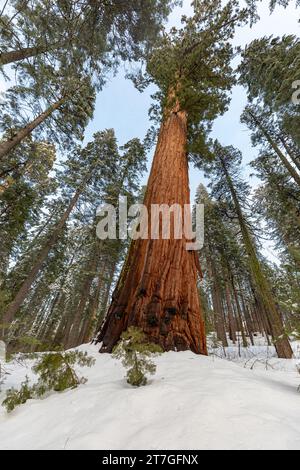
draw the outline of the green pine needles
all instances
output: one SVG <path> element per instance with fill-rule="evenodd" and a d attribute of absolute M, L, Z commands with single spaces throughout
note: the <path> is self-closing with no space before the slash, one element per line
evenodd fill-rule
<path fill-rule="evenodd" d="M 19 390 L 13 388 L 7 391 L 6 398 L 2 404 L 6 409 L 8 413 L 12 412 L 16 407 L 27 402 L 28 400 L 41 398 L 47 393 L 52 391 L 59 392 L 76 388 L 80 385 L 87 382 L 86 378 L 78 376 L 75 370 L 75 366 L 86 367 L 92 367 L 96 361 L 93 358 L 88 356 L 87 352 L 73 351 L 64 352 L 60 351 L 59 352 L 49 353 L 40 356 L 35 364 L 32 368 L 33 372 L 38 376 L 37 384 L 31 385 L 28 377 L 26 377 Z M 30 357 L 38 357 L 36 355 Z"/>
<path fill-rule="evenodd" d="M 148 344 L 146 336 L 140 328 L 130 327 L 121 337 L 120 341 L 113 351 L 113 357 L 117 359 L 122 360 L 122 364 L 127 371 L 127 383 L 133 386 L 138 387 L 145 386 L 147 383 L 147 374 L 154 375 L 156 371 L 156 366 L 151 359 L 163 352 L 160 346 L 155 344 L 149 343 Z"/>

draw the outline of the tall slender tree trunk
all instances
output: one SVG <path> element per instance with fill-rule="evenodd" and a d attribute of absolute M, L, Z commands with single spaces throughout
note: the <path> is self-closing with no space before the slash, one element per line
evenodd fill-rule
<path fill-rule="evenodd" d="M 56 346 L 58 345 L 62 345 L 64 337 L 64 333 L 66 328 L 67 322 L 67 308 L 68 304 L 67 299 L 65 292 L 63 292 L 60 302 L 59 306 L 61 311 L 60 317 L 58 322 L 56 325 L 53 337 L 52 344 Z"/>
<path fill-rule="evenodd" d="M 262 311 L 262 308 L 258 301 L 255 293 L 254 290 L 252 290 L 254 298 L 254 302 L 250 305 L 251 315 L 253 319 L 254 323 L 254 327 L 256 327 L 255 331 L 260 333 L 261 335 L 266 334 L 266 335 L 269 340 L 269 335 L 267 334 L 267 330 L 265 326 L 265 316 Z"/>
<path fill-rule="evenodd" d="M 197 286 L 199 263 L 195 252 L 187 252 L 185 236 L 180 240 L 174 240 L 174 220 L 171 240 L 138 240 L 133 242 L 104 325 L 97 341 L 102 343 L 101 352 L 110 352 L 119 340 L 122 332 L 132 325 L 142 329 L 150 341 L 161 345 L 164 350 L 191 350 L 199 354 L 207 354 L 205 331 Z M 162 124 L 144 203 L 151 215 L 151 204 L 166 204 L 170 206 L 177 203 L 183 208 L 185 204 L 190 204 L 187 153 L 187 114 L 183 111 L 175 109 L 166 115 Z"/>
<path fill-rule="evenodd" d="M 218 340 L 222 342 L 222 347 L 227 348 L 228 346 L 228 342 L 226 330 L 226 325 L 225 318 L 219 288 L 214 281 L 212 296 L 215 323 L 217 335 Z"/>
<path fill-rule="evenodd" d="M 26 126 L 18 131 L 16 133 L 12 138 L 0 143 L 0 160 L 6 156 L 18 145 L 27 137 L 41 124 L 49 117 L 51 116 L 53 112 L 59 109 L 66 101 L 66 97 L 63 97 L 55 103 L 49 107 L 46 111 L 42 113 L 35 119 Z"/>
<path fill-rule="evenodd" d="M 289 161 L 282 151 L 273 139 L 272 137 L 260 121 L 252 112 L 248 111 L 248 112 L 252 119 L 263 134 L 270 145 L 281 161 L 289 173 L 298 185 L 300 186 L 300 175 Z"/>
<path fill-rule="evenodd" d="M 83 344 L 91 342 L 94 336 L 97 323 L 97 315 L 99 310 L 100 298 L 105 285 L 105 264 L 103 261 L 100 265 L 98 279 L 96 288 L 93 296 L 91 296 L 89 303 L 88 310 L 80 336 L 81 344 Z"/>
<path fill-rule="evenodd" d="M 251 272 L 253 279 L 255 291 L 256 291 L 259 299 L 264 308 L 273 339 L 279 358 L 291 359 L 293 356 L 293 352 L 288 338 L 285 333 L 283 324 L 268 282 L 262 270 L 254 244 L 245 221 L 241 206 L 232 181 L 227 169 L 226 165 L 222 157 L 219 157 L 223 168 L 237 214 L 242 233 L 242 236 L 249 259 Z"/>
<path fill-rule="evenodd" d="M 61 291 L 58 291 L 55 295 L 54 299 L 51 306 L 49 310 L 49 312 L 44 322 L 39 325 L 38 326 L 38 330 L 36 335 L 38 339 L 42 341 L 47 339 L 50 338 L 51 333 L 56 320 L 54 312 L 55 312 L 57 306 L 59 306 L 62 295 Z"/>
<path fill-rule="evenodd" d="M 9 325 L 14 319 L 16 314 L 26 298 L 28 294 L 30 289 L 42 267 L 51 249 L 55 244 L 60 235 L 63 228 L 71 213 L 78 201 L 83 189 L 81 185 L 76 192 L 58 223 L 52 234 L 38 255 L 31 270 L 26 279 L 20 288 L 14 299 L 3 316 L 2 323 Z"/>
<path fill-rule="evenodd" d="M 0 66 L 9 64 L 13 63 L 39 55 L 52 50 L 58 49 L 64 45 L 61 44 L 57 44 L 53 45 L 48 45 L 32 47 L 24 48 L 17 50 L 0 53 Z"/>

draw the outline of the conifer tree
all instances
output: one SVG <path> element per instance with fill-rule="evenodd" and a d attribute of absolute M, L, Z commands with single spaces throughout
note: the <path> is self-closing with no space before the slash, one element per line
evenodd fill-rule
<path fill-rule="evenodd" d="M 120 60 L 136 60 L 145 54 L 156 39 L 161 25 L 176 2 L 165 0 L 151 0 L 122 2 L 116 1 L 106 3 L 88 0 L 71 2 L 47 0 L 40 0 L 33 2 L 11 0 L 7 6 L 9 13 L 2 12 L 0 19 L 0 40 L 2 44 L 0 60 L 4 64 L 17 60 L 22 60 L 14 69 L 18 85 L 13 87 L 6 95 L 1 126 L 8 136 L 0 141 L 0 159 L 1 163 L 10 152 L 35 130 L 52 130 L 52 137 L 65 147 L 65 140 L 73 141 L 82 138 L 83 131 L 92 114 L 95 100 L 95 91 L 99 91 L 105 82 L 107 72 L 115 70 Z M 34 56 L 34 61 L 22 61 Z M 26 101 L 26 113 L 22 112 Z M 29 106 L 32 112 L 28 113 Z"/>
<path fill-rule="evenodd" d="M 137 59 L 155 38 L 162 23 L 166 18 L 175 2 L 167 0 L 150 0 L 121 2 L 117 0 L 107 2 L 86 0 L 80 1 L 76 0 L 72 2 L 48 0 L 38 0 L 31 2 L 21 0 L 11 0 L 5 4 L 0 19 L 1 32 L 0 41 L 1 49 L 0 64 L 4 65 L 32 58 L 36 59 L 43 55 L 58 61 L 62 55 L 69 56 L 70 60 L 80 57 L 81 62 L 99 69 L 107 51 L 124 59 Z"/>
<path fill-rule="evenodd" d="M 255 195 L 255 208 L 256 212 L 266 219 L 271 230 L 273 238 L 277 241 L 277 247 L 285 252 L 289 252 L 290 256 L 293 257 L 300 243 L 300 195 L 299 190 L 295 184 L 289 179 L 289 174 L 274 162 L 269 154 L 261 154 L 251 165 L 256 171 L 257 176 L 263 181 L 263 185 L 256 190 Z M 298 263 L 297 256 L 294 262 Z"/>
<path fill-rule="evenodd" d="M 288 135 L 296 143 L 299 149 L 300 144 L 299 129 L 299 112 L 300 108 L 299 104 L 295 103 L 292 98 L 295 91 L 294 85 L 299 79 L 299 56 L 300 46 L 299 39 L 292 35 L 287 35 L 282 38 L 266 37 L 255 40 L 246 47 L 242 54 L 242 62 L 239 67 L 240 83 L 247 88 L 248 96 L 250 102 L 257 100 L 262 105 L 263 109 L 275 114 L 276 120 L 280 126 L 282 133 Z M 297 159 L 299 162 L 299 154 Z"/>
<path fill-rule="evenodd" d="M 300 186 L 300 172 L 299 174 L 300 162 L 299 155 L 290 150 L 286 140 L 284 140 L 280 134 L 280 130 L 276 129 L 276 125 L 268 112 L 264 112 L 257 106 L 247 106 L 242 115 L 241 121 L 247 124 L 249 128 L 253 131 L 252 140 L 255 145 L 260 144 L 274 153 L 296 183 Z M 286 150 L 288 150 L 289 154 L 286 154 Z"/>
<path fill-rule="evenodd" d="M 300 0 L 269 0 L 269 6 L 271 13 L 273 13 L 275 9 L 275 8 L 280 6 L 284 8 L 287 8 L 290 4 L 295 5 L 296 8 L 300 6 Z M 247 3 L 249 7 L 251 14 L 251 18 L 252 22 L 257 21 L 259 18 L 257 14 L 257 9 L 258 5 L 264 0 L 246 0 Z"/>
<path fill-rule="evenodd" d="M 15 152 L 13 152 L 3 168 L 0 178 L 0 206 L 1 220 L 0 225 L 1 247 L 0 278 L 0 286 L 4 277 L 7 273 L 9 263 L 13 261 L 13 253 L 17 254 L 20 243 L 26 238 L 25 231 L 35 222 L 38 217 L 38 213 L 42 206 L 46 198 L 54 189 L 54 182 L 49 174 L 52 169 L 55 158 L 55 147 L 47 142 L 29 140 Z"/>
<path fill-rule="evenodd" d="M 210 171 L 214 178 L 214 193 L 219 199 L 223 198 L 231 204 L 236 214 L 239 224 L 246 252 L 248 256 L 249 267 L 253 283 L 259 302 L 263 305 L 267 318 L 268 325 L 279 357 L 289 359 L 293 357 L 293 352 L 284 329 L 283 323 L 274 298 L 270 284 L 261 265 L 253 237 L 243 210 L 243 205 L 246 204 L 249 196 L 249 189 L 240 176 L 240 166 L 242 159 L 242 153 L 232 147 L 223 147 L 216 141 L 213 152 L 216 158 L 211 163 Z"/>
<path fill-rule="evenodd" d="M 15 266 L 6 278 L 5 291 L 9 293 L 11 301 L 16 298 L 30 278 L 31 285 L 13 326 L 6 337 L 10 350 L 26 349 L 27 338 L 29 350 L 54 347 L 61 344 L 65 347 L 72 347 L 92 339 L 94 333 L 102 321 L 110 294 L 114 276 L 127 244 L 124 240 L 99 240 L 96 235 L 96 212 L 99 204 L 106 202 L 117 206 L 119 197 L 127 196 L 129 206 L 135 201 L 135 194 L 138 190 L 138 181 L 145 168 L 145 149 L 138 139 L 133 139 L 119 149 L 114 132 L 110 131 L 95 134 L 94 139 L 84 150 L 70 156 L 65 169 L 59 171 L 56 179 L 61 188 L 61 196 L 55 200 L 51 199 L 44 209 L 47 213 L 37 226 L 31 228 L 31 236 L 20 249 L 20 255 Z M 56 225 L 61 222 L 66 213 L 66 207 L 75 204 L 71 194 L 78 185 L 81 187 L 79 203 L 73 209 L 69 217 L 69 228 L 65 224 L 58 234 Z M 29 269 L 35 269 L 42 253 L 44 261 L 33 279 Z M 90 176 L 90 169 L 93 174 L 84 188 L 80 182 L 85 172 Z M 83 162 L 85 166 L 84 173 L 80 170 Z M 0 310 L 5 311 L 5 307 L 6 301 Z M 46 247 L 49 255 L 44 256 Z M 51 247 L 48 240 L 52 240 Z"/>
<path fill-rule="evenodd" d="M 2 106 L 3 110 L 0 123 L 4 135 L 0 142 L 0 155 L 1 167 L 6 164 L 9 154 L 35 132 L 40 138 L 43 134 L 53 143 L 57 142 L 61 145 L 69 146 L 77 140 L 82 140 L 84 130 L 93 113 L 95 97 L 95 90 L 87 76 L 80 79 L 72 69 L 65 70 L 61 75 L 53 70 L 47 69 L 47 83 L 44 87 L 41 82 L 35 78 L 22 87 L 14 87 L 5 94 L 6 100 Z M 32 109 L 32 119 L 28 118 L 28 108 Z M 27 111 L 24 115 L 24 107 Z"/>
<path fill-rule="evenodd" d="M 97 192 L 101 187 L 107 178 L 117 171 L 115 165 L 117 161 L 113 159 L 114 143 L 114 135 L 113 131 L 100 132 L 94 135 L 94 140 L 83 150 L 78 149 L 75 155 L 70 156 L 67 168 L 63 175 L 65 183 L 66 198 L 70 198 L 68 202 L 65 199 L 65 203 L 55 218 L 46 238 L 36 254 L 30 269 L 24 281 L 20 286 L 13 299 L 3 315 L 3 323 L 9 325 L 13 320 L 17 312 L 27 296 L 30 289 L 48 256 L 50 250 L 54 247 L 62 233 L 65 225 L 83 193 L 88 189 L 93 190 L 93 185 L 97 185 Z M 82 167 L 83 161 L 85 166 L 84 172 L 80 171 Z"/>
<path fill-rule="evenodd" d="M 254 301 L 249 284 L 249 272 L 245 258 L 245 251 L 240 239 L 237 223 L 230 207 L 226 205 L 224 201 L 213 200 L 204 187 L 200 185 L 197 192 L 196 203 L 205 205 L 205 243 L 201 253 L 202 266 L 204 275 L 204 282 L 203 287 L 211 304 L 213 315 L 213 321 L 218 340 L 222 342 L 223 347 L 228 347 L 227 330 L 231 340 L 236 344 L 238 333 L 242 338 L 243 346 L 248 347 L 247 335 L 253 344 L 254 331 L 252 314 L 247 304 L 251 307 Z"/>
<path fill-rule="evenodd" d="M 120 341 L 113 351 L 113 357 L 117 359 L 121 359 L 123 365 L 127 370 L 127 383 L 136 387 L 145 386 L 147 383 L 147 374 L 154 375 L 156 371 L 156 367 L 151 359 L 161 353 L 162 351 L 159 345 L 147 343 L 147 338 L 143 332 L 137 328 L 132 327 L 128 329 L 128 331 L 123 333 Z"/>

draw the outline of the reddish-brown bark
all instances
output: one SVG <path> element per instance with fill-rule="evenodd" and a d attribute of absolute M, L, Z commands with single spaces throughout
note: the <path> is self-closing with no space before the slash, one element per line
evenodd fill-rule
<path fill-rule="evenodd" d="M 184 238 L 180 240 L 174 240 L 174 230 L 171 230 L 171 240 L 138 240 L 133 242 L 104 325 L 97 341 L 102 343 L 101 352 L 111 352 L 123 332 L 130 326 L 141 327 L 150 341 L 160 344 L 165 351 L 174 350 L 180 351 L 191 350 L 198 354 L 207 354 L 205 331 L 197 286 L 199 271 L 198 254 L 194 251 L 188 252 L 186 246 L 188 241 Z M 187 116 L 185 112 L 175 110 L 166 116 L 161 128 L 144 203 L 150 215 L 152 204 L 178 204 L 182 207 L 190 202 L 187 154 Z"/>

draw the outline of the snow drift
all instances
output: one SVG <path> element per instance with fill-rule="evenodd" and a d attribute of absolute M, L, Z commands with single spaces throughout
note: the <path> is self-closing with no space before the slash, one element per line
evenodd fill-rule
<path fill-rule="evenodd" d="M 0 449 L 59 449 L 130 450 L 147 449 L 151 450 L 216 449 L 267 449 L 300 450 L 300 395 L 297 391 L 300 380 L 295 367 L 296 361 L 273 361 L 278 366 L 250 370 L 245 368 L 242 362 L 238 364 L 214 357 L 200 357 L 190 352 L 165 354 L 157 359 L 157 374 L 148 386 L 137 389 L 127 386 L 121 365 L 108 355 L 100 355 L 94 346 L 85 346 L 79 349 L 85 350 L 96 359 L 96 367 L 80 370 L 90 381 L 77 389 L 58 394 L 53 394 L 43 400 L 31 401 L 15 410 L 11 415 L 7 415 L 4 409 L 0 407 Z M 3 389 L 17 385 L 30 373 L 30 362 L 27 369 L 16 363 L 7 367 L 11 371 Z M 2 389 L 0 400 L 5 396 Z"/>

